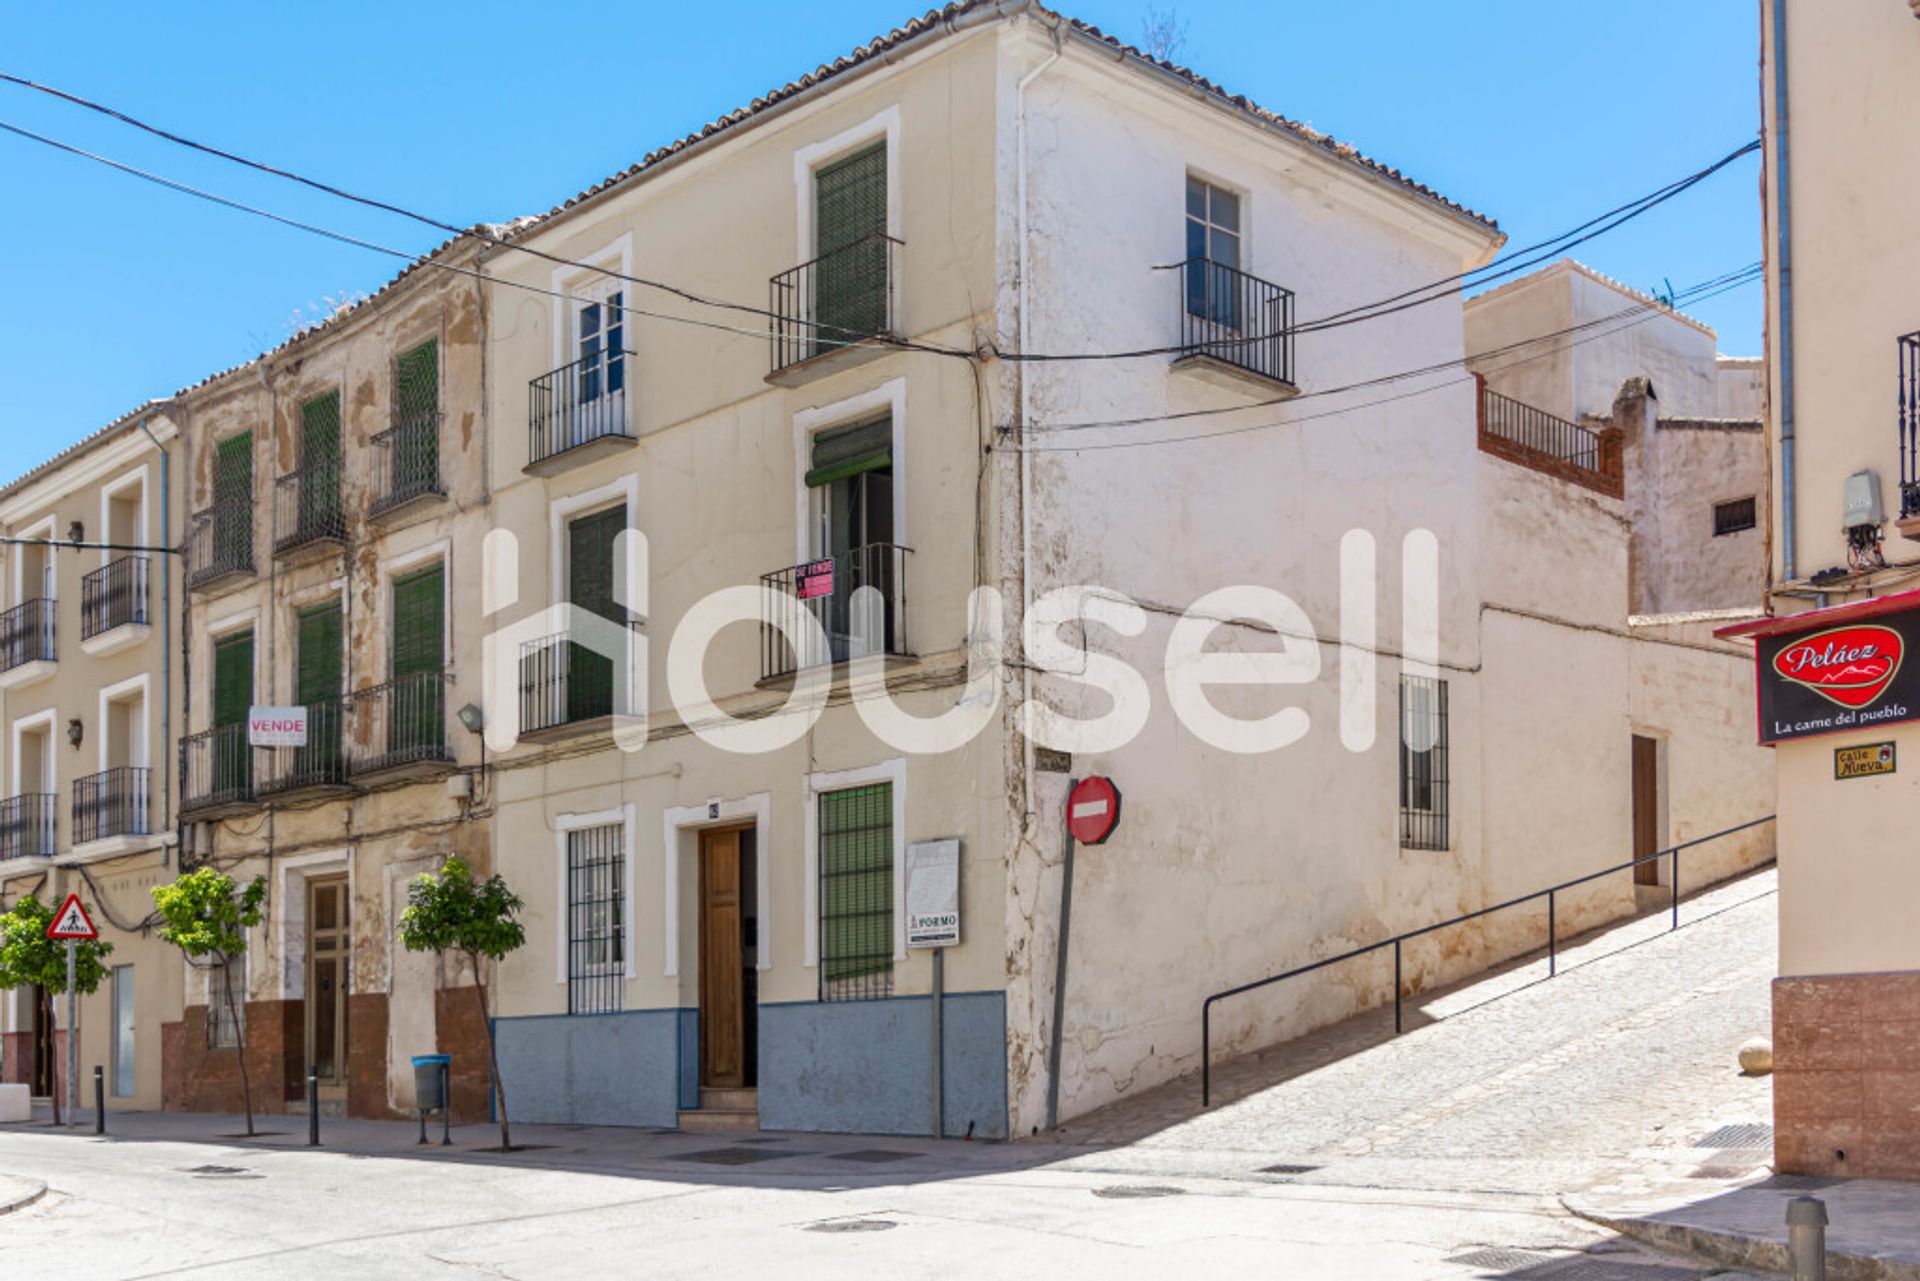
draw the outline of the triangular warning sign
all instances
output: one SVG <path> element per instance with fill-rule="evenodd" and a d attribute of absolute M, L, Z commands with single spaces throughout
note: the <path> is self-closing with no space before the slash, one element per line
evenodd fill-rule
<path fill-rule="evenodd" d="M 94 940 L 98 938 L 98 931 L 82 904 L 77 893 L 70 893 L 65 900 L 46 931 L 47 937 L 56 940 Z"/>

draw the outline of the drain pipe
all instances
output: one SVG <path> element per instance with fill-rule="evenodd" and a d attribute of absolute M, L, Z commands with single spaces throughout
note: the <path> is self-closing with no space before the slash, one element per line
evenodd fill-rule
<path fill-rule="evenodd" d="M 1775 249 L 1779 318 L 1779 366 L 1782 522 L 1782 580 L 1792 582 L 1797 576 L 1797 526 L 1795 448 L 1795 403 L 1793 369 L 1793 313 L 1791 287 L 1791 266 L 1788 71 L 1786 33 L 1786 0 L 1772 0 L 1772 40 L 1774 83 L 1774 133 L 1776 212 Z"/>
<path fill-rule="evenodd" d="M 160 454 L 160 509 L 161 529 L 160 546 L 169 550 L 160 558 L 162 638 L 161 647 L 162 684 L 161 695 L 164 752 L 176 755 L 172 721 L 171 648 L 172 627 L 171 582 L 176 556 L 170 521 L 170 453 L 150 428 L 147 414 L 142 413 L 139 427 Z M 161 765 L 162 822 L 152 826 L 165 827 L 173 815 L 172 778 L 168 757 L 163 755 Z M 180 832 L 176 831 L 175 858 L 179 855 Z"/>

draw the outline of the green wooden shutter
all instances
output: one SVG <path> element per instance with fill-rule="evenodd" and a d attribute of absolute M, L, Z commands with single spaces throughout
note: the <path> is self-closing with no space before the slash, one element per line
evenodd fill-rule
<path fill-rule="evenodd" d="M 392 676 L 396 679 L 428 673 L 440 673 L 443 669 L 444 600 L 443 567 L 436 566 L 396 580 L 393 586 Z"/>
<path fill-rule="evenodd" d="M 615 563 L 614 548 L 617 536 L 627 525 L 627 515 L 624 505 L 573 520 L 569 526 L 569 601 L 579 607 L 623 625 L 629 620 L 625 609 L 614 602 Z M 567 701 L 568 719 L 575 721 L 608 715 L 613 709 L 613 660 L 577 644 L 569 645 Z"/>
<path fill-rule="evenodd" d="M 253 675 L 253 634 L 249 631 L 220 639 L 214 646 L 214 674 L 213 725 L 218 726 L 241 724 L 245 722 L 252 699 Z"/>
<path fill-rule="evenodd" d="M 341 758 L 342 611 L 337 601 L 301 612 L 297 617 L 295 702 L 308 708 L 307 745 L 296 750 L 296 771 L 304 777 L 317 779 L 337 773 Z"/>
<path fill-rule="evenodd" d="M 428 340 L 396 357 L 394 423 L 388 454 L 389 493 L 398 496 L 437 489 L 439 481 L 439 373 L 437 340 Z"/>
<path fill-rule="evenodd" d="M 304 402 L 301 407 L 299 518 L 301 532 L 336 532 L 340 522 L 341 403 L 339 391 L 332 391 Z"/>
<path fill-rule="evenodd" d="M 395 411 L 398 418 L 405 421 L 420 415 L 437 413 L 438 407 L 438 367 L 437 340 L 430 339 L 396 357 L 395 380 Z"/>
<path fill-rule="evenodd" d="M 891 995 L 894 948 L 892 789 L 888 782 L 821 794 L 818 801 L 820 983 L 822 999 L 867 999 Z"/>
<path fill-rule="evenodd" d="M 813 290 L 814 352 L 818 354 L 883 331 L 887 324 L 888 277 L 887 164 L 885 143 L 879 143 L 815 170 L 815 277 Z"/>
<path fill-rule="evenodd" d="M 212 564 L 219 566 L 240 566 L 251 564 L 252 533 L 252 432 L 239 433 L 219 442 L 216 449 L 213 496 L 215 507 L 213 530 Z"/>
<path fill-rule="evenodd" d="M 850 476 L 891 465 L 892 426 L 890 416 L 883 416 L 872 421 L 822 432 L 813 438 L 809 470 L 804 480 L 809 487 L 825 485 Z"/>
<path fill-rule="evenodd" d="M 887 175 L 885 142 L 881 142 L 815 170 L 816 254 L 825 255 L 870 236 L 887 232 Z"/>

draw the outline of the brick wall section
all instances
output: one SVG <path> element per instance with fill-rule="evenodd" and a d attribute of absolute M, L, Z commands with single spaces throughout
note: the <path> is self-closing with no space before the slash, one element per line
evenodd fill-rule
<path fill-rule="evenodd" d="M 0 1034 L 0 1083 L 29 1083 L 31 1071 L 32 1033 L 28 1031 Z"/>
<path fill-rule="evenodd" d="M 1773 984 L 1775 1153 L 1777 1170 L 1782 1173 L 1920 1180 L 1920 971 L 1892 973 L 1779 978 Z"/>
<path fill-rule="evenodd" d="M 480 1122 L 488 1119 L 488 1046 L 486 1032 L 474 986 L 437 989 L 435 996 L 437 1051 L 451 1055 L 453 1118 L 459 1122 Z M 512 1102 L 512 1084 L 507 1082 L 510 1117 Z"/>
<path fill-rule="evenodd" d="M 347 998 L 348 1039 L 347 1062 L 347 1113 L 351 1117 L 394 1118 L 406 1115 L 390 1108 L 387 1075 L 388 1029 L 388 1001 L 386 993 L 350 993 Z"/>
<path fill-rule="evenodd" d="M 230 1046 L 211 1050 L 207 1045 L 207 1008 L 201 1005 L 187 1007 L 182 1021 L 162 1026 L 163 1068 L 163 1107 L 168 1110 L 220 1112 L 239 1112 L 243 1104 L 237 1056 Z M 266 1000 L 245 1003 L 247 1058 L 255 1112 L 262 1115 L 286 1113 L 288 1100 L 301 1098 L 305 1072 L 299 1062 L 304 1034 L 302 1001 Z"/>

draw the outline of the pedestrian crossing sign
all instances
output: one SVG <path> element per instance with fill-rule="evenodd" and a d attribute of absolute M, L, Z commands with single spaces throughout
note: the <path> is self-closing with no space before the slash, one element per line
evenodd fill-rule
<path fill-rule="evenodd" d="M 70 892 L 46 930 L 48 939 L 94 941 L 99 937 L 97 929 L 83 906 L 77 893 Z"/>

